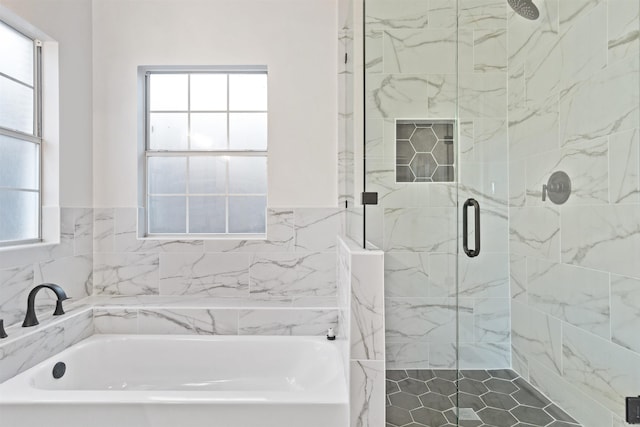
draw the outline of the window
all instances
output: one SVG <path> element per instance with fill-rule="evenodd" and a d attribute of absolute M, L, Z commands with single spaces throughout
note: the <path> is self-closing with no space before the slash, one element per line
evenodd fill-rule
<path fill-rule="evenodd" d="M 146 213 L 147 235 L 262 235 L 266 232 L 267 174 L 267 69 L 237 70 L 217 70 L 162 71 L 146 71 Z"/>
<path fill-rule="evenodd" d="M 41 122 L 40 107 L 40 42 L 23 34 L 0 20 L 0 245 L 10 245 L 40 241 L 41 188 L 40 183 Z"/>

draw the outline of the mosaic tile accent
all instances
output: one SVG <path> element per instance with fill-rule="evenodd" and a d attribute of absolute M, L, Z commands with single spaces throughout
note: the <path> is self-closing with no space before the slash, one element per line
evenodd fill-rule
<path fill-rule="evenodd" d="M 396 182 L 455 182 L 454 127 L 454 120 L 396 120 Z"/>
<path fill-rule="evenodd" d="M 436 427 L 517 427 L 521 426 L 534 427 L 550 426 L 557 427 L 580 427 L 578 423 L 521 377 L 511 370 L 462 370 L 458 373 L 454 370 L 386 370 L 386 427 L 419 426 Z"/>

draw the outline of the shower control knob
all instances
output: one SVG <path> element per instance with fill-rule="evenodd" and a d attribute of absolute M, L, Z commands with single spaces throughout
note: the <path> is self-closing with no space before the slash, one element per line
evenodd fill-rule
<path fill-rule="evenodd" d="M 571 190 L 571 182 L 569 177 L 564 171 L 557 171 L 552 174 L 547 183 L 542 185 L 542 201 L 546 201 L 547 195 L 551 201 L 556 204 L 562 204 L 568 200 Z"/>

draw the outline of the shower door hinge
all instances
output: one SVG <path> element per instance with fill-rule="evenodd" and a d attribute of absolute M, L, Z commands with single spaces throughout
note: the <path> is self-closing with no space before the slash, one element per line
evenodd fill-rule
<path fill-rule="evenodd" d="M 349 54 L 345 53 L 344 58 L 344 63 L 347 64 L 348 60 L 348 55 Z"/>
<path fill-rule="evenodd" d="M 378 193 L 376 192 L 362 192 L 362 205 L 377 205 L 378 203 Z"/>

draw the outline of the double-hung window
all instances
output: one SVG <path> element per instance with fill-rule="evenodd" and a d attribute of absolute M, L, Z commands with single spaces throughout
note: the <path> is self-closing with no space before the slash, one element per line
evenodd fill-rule
<path fill-rule="evenodd" d="M 41 149 L 41 121 L 40 106 L 41 102 L 40 81 L 41 70 L 40 51 L 41 43 L 37 40 L 27 36 L 0 20 L 0 245 L 10 245 L 40 241 L 41 191 L 40 179 Z"/>
<path fill-rule="evenodd" d="M 145 75 L 146 95 L 146 232 L 148 236 L 186 235 L 195 236 L 264 235 L 266 230 L 267 178 L 267 74 L 265 68 L 236 69 L 197 69 L 189 70 L 148 70 Z"/>

